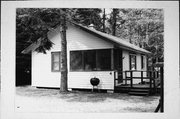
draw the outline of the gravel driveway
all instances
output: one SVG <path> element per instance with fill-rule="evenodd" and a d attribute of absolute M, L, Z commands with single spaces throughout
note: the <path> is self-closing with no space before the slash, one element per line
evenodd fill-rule
<path fill-rule="evenodd" d="M 136 112 L 154 112 L 158 104 L 159 100 L 159 96 L 131 96 L 127 94 L 115 93 L 94 93 L 90 92 L 74 91 L 64 94 L 60 94 L 58 89 L 39 89 L 34 87 L 28 86 L 24 86 L 22 87 L 17 87 L 16 89 L 15 106 L 15 111 L 18 112 L 87 112 L 89 113 L 94 112 L 103 113 L 103 112 L 107 113 Z"/>

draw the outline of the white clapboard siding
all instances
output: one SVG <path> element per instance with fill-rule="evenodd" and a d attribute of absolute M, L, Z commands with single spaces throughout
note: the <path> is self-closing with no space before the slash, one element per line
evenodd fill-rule
<path fill-rule="evenodd" d="M 54 44 L 50 51 L 45 51 L 47 52 L 46 54 L 34 52 L 32 52 L 32 86 L 43 87 L 60 87 L 60 81 L 61 73 L 59 72 L 52 72 L 51 69 L 51 52 L 60 51 L 61 47 L 60 42 L 61 41 L 60 34 L 59 34 L 56 29 L 54 32 L 50 32 L 48 35 L 49 38 Z"/>
<path fill-rule="evenodd" d="M 83 50 L 96 49 L 100 49 L 113 48 L 113 44 L 112 44 L 101 39 L 91 34 L 79 29 L 72 26 L 70 26 L 68 27 L 67 38 L 68 46 L 68 50 Z"/>
<path fill-rule="evenodd" d="M 123 71 L 129 70 L 129 52 L 124 50 L 123 51 L 122 53 L 123 57 Z"/>
<path fill-rule="evenodd" d="M 32 55 L 32 60 L 33 58 L 32 63 L 32 86 L 43 87 L 59 87 L 60 85 L 60 76 L 61 76 L 60 72 L 51 72 L 51 53 L 49 52 L 46 53 L 48 54 L 39 53 L 33 52 Z"/>
<path fill-rule="evenodd" d="M 95 77 L 100 79 L 100 82 L 98 86 L 99 89 L 109 89 L 113 90 L 114 88 L 114 72 L 112 71 L 96 71 L 98 72 L 93 71 L 95 72 L 69 72 L 69 76 L 68 74 L 69 80 L 68 82 L 69 88 L 83 88 L 92 89 L 92 85 L 90 83 L 90 79 Z"/>

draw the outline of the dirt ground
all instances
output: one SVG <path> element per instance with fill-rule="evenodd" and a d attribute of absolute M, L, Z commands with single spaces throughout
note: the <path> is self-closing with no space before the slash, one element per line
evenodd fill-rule
<path fill-rule="evenodd" d="M 104 113 L 111 113 L 132 112 L 154 112 L 158 104 L 159 100 L 159 96 L 131 96 L 127 94 L 117 93 L 98 93 L 88 92 L 78 91 L 74 91 L 64 94 L 60 94 L 58 89 L 47 89 L 37 88 L 29 86 L 22 86 L 16 88 L 15 107 L 15 111 L 18 112 L 85 112 L 89 113 L 93 112 Z"/>

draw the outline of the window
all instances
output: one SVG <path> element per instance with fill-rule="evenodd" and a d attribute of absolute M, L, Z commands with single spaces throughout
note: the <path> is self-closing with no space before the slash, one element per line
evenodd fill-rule
<path fill-rule="evenodd" d="M 83 56 L 84 60 L 84 70 L 89 71 L 96 70 L 96 51 L 95 50 L 92 50 L 88 51 L 84 51 L 84 58 Z"/>
<path fill-rule="evenodd" d="M 136 70 L 136 55 L 134 54 L 130 54 L 130 70 Z"/>
<path fill-rule="evenodd" d="M 51 64 L 52 67 L 51 68 L 53 72 L 57 72 L 60 71 L 60 52 L 53 52 L 51 53 L 52 61 L 52 66 Z"/>
<path fill-rule="evenodd" d="M 107 70 L 111 70 L 111 51 L 110 49 L 107 49 L 103 50 L 94 50 L 78 51 L 71 51 L 70 54 L 70 70 L 73 71 L 95 71 L 99 70 L 97 71 Z"/>
<path fill-rule="evenodd" d="M 111 50 L 98 50 L 97 53 L 97 70 L 107 70 L 111 69 Z"/>
<path fill-rule="evenodd" d="M 83 69 L 82 53 L 83 52 L 77 51 L 73 51 L 71 52 L 70 53 L 70 70 L 73 71 L 82 71 Z"/>
<path fill-rule="evenodd" d="M 145 56 L 143 55 L 141 55 L 141 69 L 144 69 L 145 67 Z"/>

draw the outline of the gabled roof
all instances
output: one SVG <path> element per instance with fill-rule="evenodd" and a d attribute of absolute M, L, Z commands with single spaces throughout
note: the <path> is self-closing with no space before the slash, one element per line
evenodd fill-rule
<path fill-rule="evenodd" d="M 148 51 L 135 45 L 128 42 L 117 37 L 113 36 L 109 34 L 104 33 L 88 27 L 72 22 L 71 22 L 74 26 L 87 32 L 100 38 L 107 41 L 108 42 L 112 43 L 117 47 L 130 51 L 144 54 L 149 54 L 152 53 Z M 30 52 L 30 51 L 34 51 L 35 49 L 39 47 L 41 38 L 39 38 L 38 41 L 32 44 L 22 51 L 23 54 L 26 54 Z"/>
<path fill-rule="evenodd" d="M 150 54 L 152 53 L 148 51 L 135 45 L 128 42 L 115 36 L 113 36 L 109 34 L 101 32 L 91 28 L 89 28 L 85 26 L 75 23 L 73 23 L 74 25 L 85 31 L 95 35 L 105 40 L 114 44 L 118 47 L 123 49 L 127 49 L 125 50 L 141 53 Z"/>

